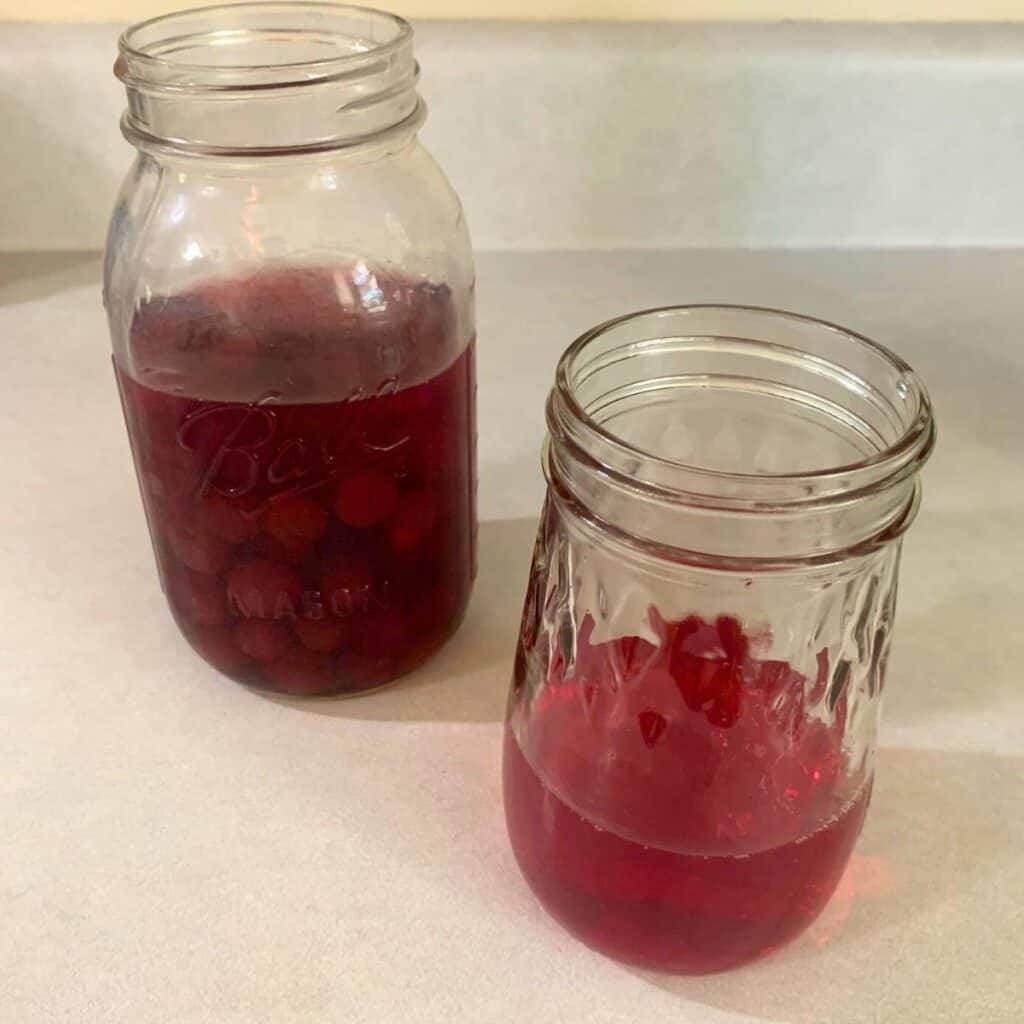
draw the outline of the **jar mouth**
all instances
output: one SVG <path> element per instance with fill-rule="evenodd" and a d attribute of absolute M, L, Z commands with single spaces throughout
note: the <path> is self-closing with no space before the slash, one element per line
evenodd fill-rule
<path fill-rule="evenodd" d="M 413 56 L 411 26 L 399 16 L 369 8 L 318 2 L 254 2 L 198 8 L 157 17 L 129 28 L 120 38 L 115 73 L 125 84 L 129 105 L 121 126 L 127 139 L 141 149 L 205 156 L 242 157 L 314 154 L 379 141 L 396 145 L 416 132 L 426 115 L 416 90 L 420 70 Z"/>
<path fill-rule="evenodd" d="M 128 28 L 119 38 L 119 54 L 114 74 L 127 84 L 140 82 L 177 91 L 228 91 L 294 87 L 365 72 L 369 65 L 386 60 L 410 45 L 413 27 L 400 16 L 367 7 L 318 2 L 249 2 L 194 8 L 155 17 Z"/>
<path fill-rule="evenodd" d="M 884 346 L 834 323 L 782 310 L 740 305 L 687 305 L 655 308 L 621 316 L 590 329 L 573 342 L 560 359 L 547 413 L 552 443 L 571 449 L 571 456 L 625 489 L 714 508 L 767 511 L 852 501 L 893 486 L 916 474 L 935 446 L 935 429 L 930 400 L 922 381 L 906 362 Z"/>

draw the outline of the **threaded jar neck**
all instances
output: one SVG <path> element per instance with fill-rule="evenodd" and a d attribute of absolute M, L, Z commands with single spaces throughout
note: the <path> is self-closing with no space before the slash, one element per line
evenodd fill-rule
<path fill-rule="evenodd" d="M 423 122 L 426 112 L 417 94 L 418 67 L 413 56 L 411 26 L 400 17 L 381 11 L 333 3 L 244 3 L 196 9 L 155 18 L 129 28 L 120 39 L 115 74 L 124 82 L 129 102 L 121 125 L 128 140 L 141 147 L 167 148 L 200 155 L 282 155 L 357 145 L 389 133 L 412 132 Z"/>
<path fill-rule="evenodd" d="M 628 538 L 716 565 L 722 560 L 782 567 L 799 561 L 831 561 L 899 537 L 917 510 L 918 472 L 934 446 L 935 430 L 929 397 L 919 378 L 897 355 L 863 337 L 829 323 L 779 311 L 745 307 L 695 306 L 650 310 L 605 323 L 581 336 L 562 356 L 548 404 L 549 449 L 546 468 L 554 490 L 595 523 Z"/>

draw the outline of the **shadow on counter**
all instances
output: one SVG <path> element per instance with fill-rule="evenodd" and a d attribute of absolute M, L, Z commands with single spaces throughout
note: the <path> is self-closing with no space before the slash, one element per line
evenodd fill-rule
<path fill-rule="evenodd" d="M 700 977 L 673 977 L 638 971 L 634 973 L 684 1001 L 776 1024 L 891 1024 L 914 1021 L 1008 1020 L 1016 979 L 1015 969 L 1001 947 L 999 914 L 1007 927 L 1014 913 L 1007 903 L 985 909 L 974 894 L 1022 891 L 1024 867 L 1019 855 L 1020 838 L 999 810 L 1024 771 L 1022 759 L 975 753 L 883 748 L 879 753 L 874 793 L 863 833 L 845 875 L 821 918 L 791 945 L 759 963 L 735 971 Z"/>

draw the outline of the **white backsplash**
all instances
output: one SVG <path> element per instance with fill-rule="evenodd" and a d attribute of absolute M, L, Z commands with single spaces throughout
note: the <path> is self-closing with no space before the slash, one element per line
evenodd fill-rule
<path fill-rule="evenodd" d="M 696 247 L 871 247 L 1018 246 L 1024 241 L 1024 25 L 632 24 L 418 23 L 417 50 L 430 117 L 423 136 L 460 191 L 478 249 L 621 249 Z M 0 250 L 80 250 L 101 248 L 115 189 L 132 155 L 117 131 L 124 93 L 111 73 L 119 25 L 0 24 Z"/>

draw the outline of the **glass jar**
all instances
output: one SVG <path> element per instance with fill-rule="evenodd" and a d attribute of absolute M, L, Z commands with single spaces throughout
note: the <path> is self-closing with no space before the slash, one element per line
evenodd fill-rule
<path fill-rule="evenodd" d="M 562 357 L 548 405 L 547 497 L 534 554 L 508 710 L 504 755 L 504 795 L 509 836 L 520 867 L 542 904 L 570 931 L 600 952 L 649 968 L 690 974 L 726 969 L 768 953 L 800 933 L 821 911 L 842 875 L 870 800 L 877 721 L 894 616 L 900 539 L 917 512 L 919 470 L 934 445 L 934 427 L 927 393 L 911 369 L 891 352 L 837 326 L 781 312 L 737 307 L 677 307 L 641 313 L 603 324 L 578 339 Z"/>
<path fill-rule="evenodd" d="M 114 209 L 106 253 L 104 298 L 113 344 L 113 360 L 161 581 L 177 623 L 194 649 L 224 674 L 251 685 L 296 694 L 351 692 L 380 686 L 423 661 L 452 633 L 463 615 L 475 570 L 474 274 L 468 234 L 458 198 L 416 135 L 425 118 L 409 24 L 384 12 L 320 3 L 253 3 L 188 11 L 144 22 L 123 34 L 115 70 L 129 94 L 122 131 L 139 152 Z"/>

